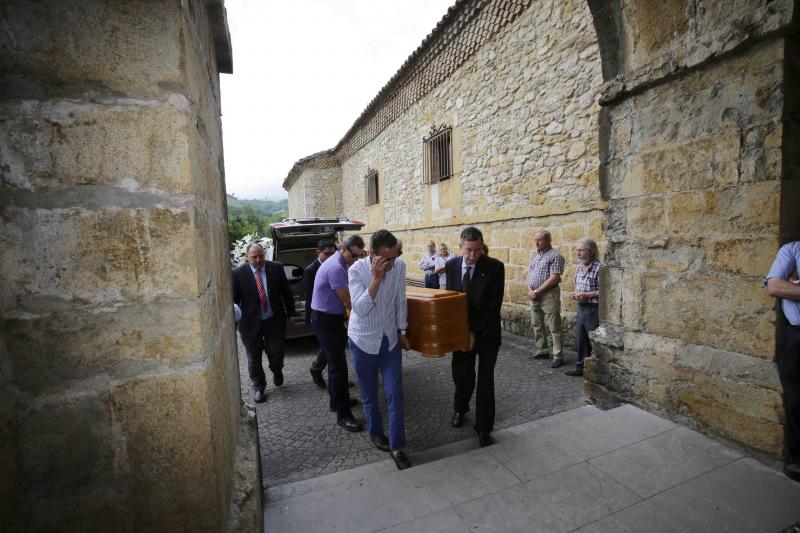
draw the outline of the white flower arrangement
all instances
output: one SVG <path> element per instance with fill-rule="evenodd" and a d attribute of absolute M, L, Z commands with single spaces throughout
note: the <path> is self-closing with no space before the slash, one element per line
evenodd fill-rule
<path fill-rule="evenodd" d="M 237 267 L 245 264 L 247 247 L 254 242 L 260 244 L 265 251 L 268 260 L 271 256 L 272 239 L 265 237 L 260 237 L 256 234 L 252 235 L 247 234 L 241 239 L 236 241 L 230 253 L 233 265 Z"/>

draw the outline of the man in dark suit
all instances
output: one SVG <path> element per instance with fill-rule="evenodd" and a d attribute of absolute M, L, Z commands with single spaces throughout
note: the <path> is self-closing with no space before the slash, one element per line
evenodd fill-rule
<path fill-rule="evenodd" d="M 461 427 L 476 385 L 475 363 L 478 358 L 475 429 L 481 446 L 487 446 L 493 443 L 491 435 L 495 416 L 494 369 L 501 341 L 500 313 L 504 291 L 504 263 L 484 255 L 482 234 L 477 228 L 469 227 L 461 231 L 460 242 L 462 256 L 448 260 L 445 266 L 447 289 L 466 293 L 468 297 L 468 315 L 470 334 L 470 344 L 467 351 L 453 352 L 452 373 L 455 386 L 454 403 L 454 412 L 451 423 L 453 427 Z"/>
<path fill-rule="evenodd" d="M 316 250 L 317 258 L 305 268 L 303 278 L 305 285 L 305 319 L 307 324 L 311 324 L 311 307 L 314 284 L 317 272 L 320 266 L 325 260 L 336 252 L 336 247 L 335 242 L 331 239 L 322 239 L 318 241 Z M 324 353 L 320 350 L 315 360 L 312 364 L 309 370 L 314 383 L 321 388 L 326 388 L 327 386 L 322 374 L 327 365 L 326 359 Z"/>
<path fill-rule="evenodd" d="M 262 352 L 266 351 L 270 369 L 276 386 L 281 386 L 285 380 L 282 371 L 284 361 L 285 345 L 285 336 L 287 323 L 293 323 L 295 313 L 293 299 L 282 264 L 266 260 L 264 250 L 258 243 L 251 243 L 246 250 L 249 263 L 232 270 L 233 300 L 241 309 L 242 317 L 238 322 L 237 326 L 248 357 L 248 370 L 257 403 L 265 402 L 266 377 L 262 365 Z"/>

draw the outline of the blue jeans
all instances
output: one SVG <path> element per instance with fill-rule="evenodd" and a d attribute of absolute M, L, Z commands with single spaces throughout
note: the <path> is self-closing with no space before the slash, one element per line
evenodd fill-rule
<path fill-rule="evenodd" d="M 384 334 L 378 354 L 370 354 L 363 351 L 349 338 L 349 345 L 352 353 L 354 366 L 361 395 L 365 417 L 370 435 L 378 435 L 384 433 L 378 397 L 378 371 L 382 375 L 385 394 L 388 406 L 389 438 L 390 449 L 395 450 L 402 449 L 406 444 L 406 438 L 404 420 L 404 402 L 402 380 L 402 352 L 399 342 L 390 351 L 388 339 Z"/>

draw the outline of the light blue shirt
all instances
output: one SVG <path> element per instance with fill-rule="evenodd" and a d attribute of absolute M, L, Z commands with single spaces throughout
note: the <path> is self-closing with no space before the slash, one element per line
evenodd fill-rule
<path fill-rule="evenodd" d="M 800 241 L 796 241 L 785 244 L 780 248 L 774 261 L 764 281 L 774 278 L 786 280 L 794 273 L 796 278 L 800 272 Z M 790 324 L 796 326 L 800 326 L 800 301 L 782 298 L 781 303 L 783 312 Z"/>
<path fill-rule="evenodd" d="M 400 258 L 396 259 L 393 268 L 387 272 L 377 291 L 375 299 L 370 296 L 368 289 L 372 277 L 370 257 L 358 260 L 348 271 L 349 285 L 352 307 L 348 327 L 348 335 L 358 348 L 369 354 L 379 354 L 383 336 L 387 336 L 390 351 L 398 343 L 398 331 L 407 329 L 407 301 L 405 283 L 406 265 Z"/>
<path fill-rule="evenodd" d="M 263 320 L 273 317 L 273 312 L 269 304 L 268 295 L 269 295 L 268 290 L 266 274 L 266 264 L 261 270 L 260 275 L 264 286 L 265 294 L 267 297 L 267 307 L 266 311 L 262 309 L 261 316 L 261 320 Z M 249 265 L 255 278 L 257 270 L 251 265 Z"/>

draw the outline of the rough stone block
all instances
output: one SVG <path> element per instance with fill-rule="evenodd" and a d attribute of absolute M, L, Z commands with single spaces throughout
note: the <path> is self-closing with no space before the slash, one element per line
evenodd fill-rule
<path fill-rule="evenodd" d="M 173 373 L 149 375 L 121 382 L 112 391 L 114 415 L 120 426 L 120 435 L 124 442 L 129 476 L 129 502 L 135 530 L 192 531 L 218 530 L 222 528 L 215 470 L 216 459 L 214 454 L 209 416 L 208 378 L 205 369 L 197 368 Z"/>
<path fill-rule="evenodd" d="M 509 251 L 509 262 L 515 265 L 522 266 L 529 266 L 531 259 L 533 253 L 531 249 L 523 248 L 514 248 Z"/>
<path fill-rule="evenodd" d="M 762 277 L 768 273 L 779 245 L 777 238 L 774 236 L 770 238 L 748 239 L 734 239 L 714 242 L 710 243 L 709 258 L 709 265 L 712 270 L 747 276 Z"/>
<path fill-rule="evenodd" d="M 159 2 L 155 5 L 120 0 L 108 1 L 96 0 L 68 4 L 55 0 L 13 2 L 4 13 L 5 30 L 0 38 L 0 46 L 4 50 L 1 70 L 18 78 L 36 80 L 29 85 L 19 81 L 8 89 L 30 98 L 31 85 L 37 86 L 43 97 L 53 90 L 72 97 L 115 94 L 144 97 L 158 96 L 182 84 L 180 66 L 182 38 L 178 21 L 179 3 Z"/>
<path fill-rule="evenodd" d="M 119 307 L 113 312 L 71 311 L 34 319 L 17 319 L 4 321 L 9 357 L 17 385 L 25 391 L 36 394 L 49 392 L 69 386 L 70 382 L 101 376 L 122 379 L 165 366 L 178 366 L 203 359 L 203 347 L 201 327 L 205 313 L 196 301 L 176 301 Z"/>
<path fill-rule="evenodd" d="M 186 259 L 195 257 L 194 238 L 191 213 L 185 210 L 157 208 L 145 209 L 104 209 L 97 211 L 78 209 L 28 209 L 6 208 L 6 219 L 0 219 L 0 232 L 7 236 L 8 251 L 0 257 L 0 280 L 7 289 L 0 298 L 0 311 L 6 316 L 21 312 L 39 314 L 67 309 L 75 304 L 86 305 L 144 302 L 163 297 L 194 297 L 199 292 L 195 269 L 187 266 Z M 31 250 L 36 250 L 37 260 L 32 257 Z"/>
<path fill-rule="evenodd" d="M 627 212 L 627 230 L 629 234 L 637 238 L 646 240 L 664 238 L 666 231 L 666 225 L 664 205 L 664 200 L 662 196 L 656 196 L 652 197 L 644 197 L 630 200 Z"/>
<path fill-rule="evenodd" d="M 75 397 L 55 397 L 27 411 L 21 419 L 19 447 L 21 466 L 22 489 L 27 498 L 23 506 L 28 529 L 39 530 L 54 528 L 65 531 L 103 530 L 108 528 L 129 531 L 129 516 L 125 507 L 125 473 L 117 468 L 124 456 L 114 440 L 113 417 L 107 398 L 90 393 Z"/>
<path fill-rule="evenodd" d="M 3 153 L 4 166 L 0 171 L 0 183 L 9 189 L 42 192 L 80 186 L 82 191 L 76 205 L 84 205 L 92 194 L 103 196 L 94 202 L 104 206 L 122 205 L 131 202 L 131 192 L 185 194 L 194 190 L 197 172 L 191 173 L 190 159 L 203 158 L 201 144 L 192 138 L 191 115 L 187 100 L 177 96 L 167 103 L 144 105 L 132 102 L 116 105 L 66 101 L 51 101 L 19 105 L 15 102 L 0 105 L 0 112 L 5 118 L 5 126 L 0 133 L 0 147 Z M 39 196 L 35 199 L 42 205 L 47 201 L 47 197 Z M 108 186 L 112 189 L 86 187 L 87 185 Z M 55 196 L 51 201 L 59 206 L 61 198 Z M 213 189 L 219 195 L 220 187 Z M 141 204 L 149 201 L 142 197 Z"/>
<path fill-rule="evenodd" d="M 722 280 L 708 276 L 699 276 L 678 280 L 658 273 L 646 273 L 643 298 L 645 327 L 647 332 L 685 340 L 694 343 L 756 356 L 771 358 L 774 350 L 774 330 L 772 310 L 774 304 L 761 285 L 738 279 Z"/>

